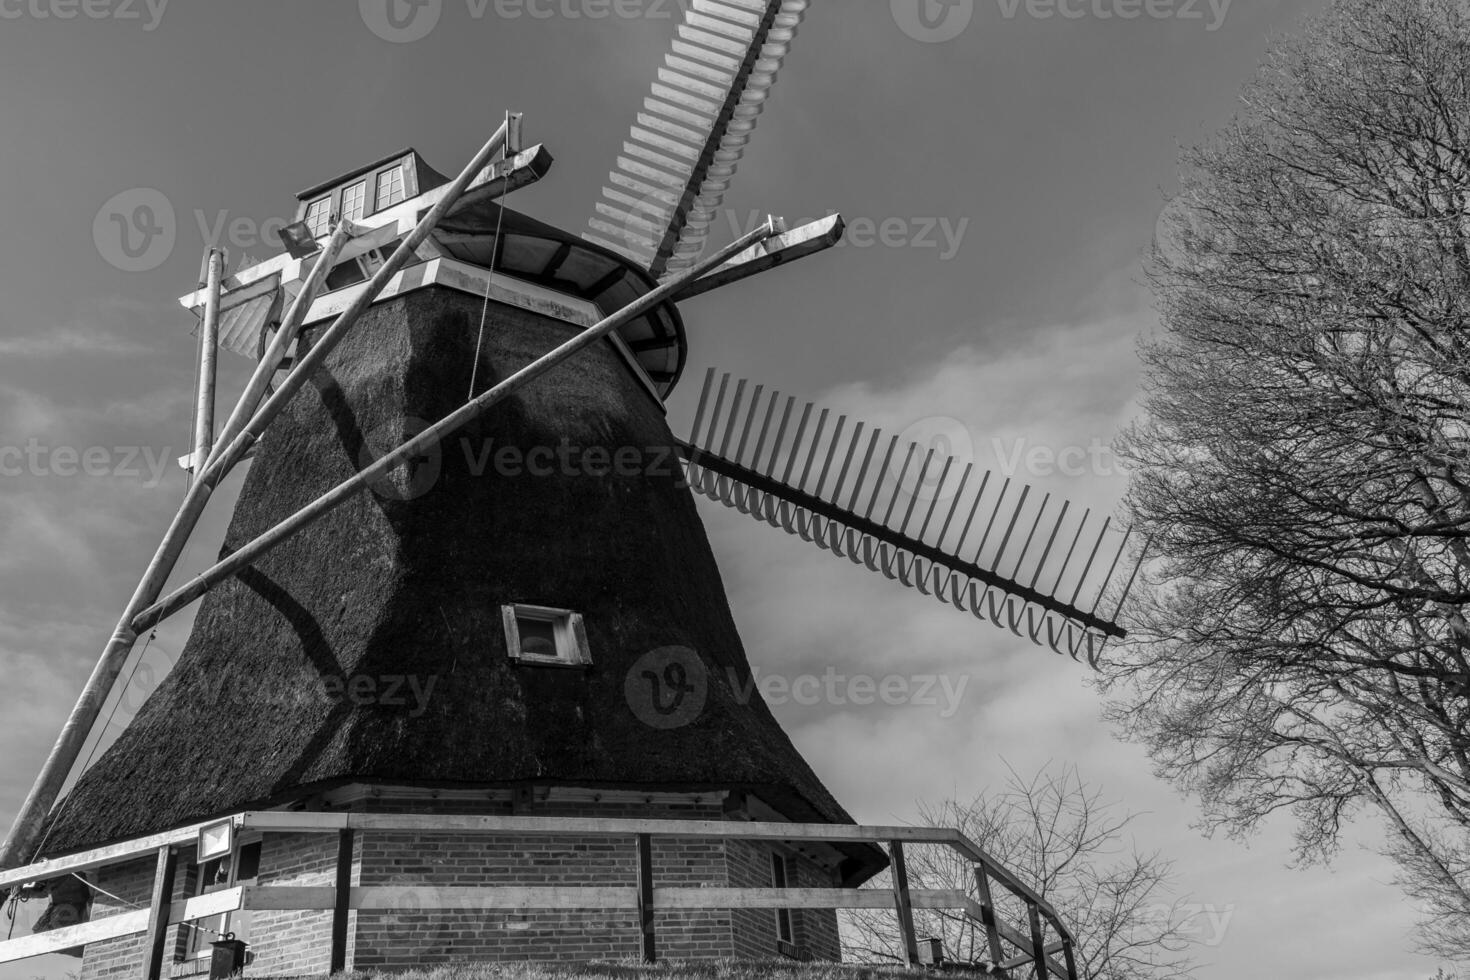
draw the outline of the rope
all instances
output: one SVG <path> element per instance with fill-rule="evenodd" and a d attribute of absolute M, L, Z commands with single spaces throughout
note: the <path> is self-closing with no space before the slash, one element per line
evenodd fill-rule
<path fill-rule="evenodd" d="M 492 247 L 481 319 L 474 358 L 467 401 L 473 400 L 485 333 L 489 305 L 495 270 L 495 262 L 499 253 L 502 223 L 505 209 L 510 193 L 507 175 L 507 192 L 502 197 L 498 210 L 496 228 Z M 509 132 L 509 111 L 506 115 L 507 132 Z M 508 147 L 505 155 L 509 155 Z"/>
<path fill-rule="evenodd" d="M 125 899 L 100 887 L 84 878 L 78 872 L 71 872 L 70 875 L 87 886 L 91 890 L 99 893 L 133 910 L 143 910 L 145 906 Z M 179 925 L 198 931 L 208 933 L 217 937 L 224 938 L 230 933 L 222 933 L 205 926 L 199 925 L 193 922 L 184 922 Z"/>

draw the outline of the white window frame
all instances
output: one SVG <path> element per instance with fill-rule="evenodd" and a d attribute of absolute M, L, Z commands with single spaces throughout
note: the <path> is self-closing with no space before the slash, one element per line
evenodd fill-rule
<path fill-rule="evenodd" d="M 774 849 L 771 853 L 771 879 L 773 888 L 786 889 L 791 887 L 791 877 L 792 863 L 787 855 Z M 774 910 L 776 925 L 776 935 L 778 943 L 795 944 L 794 917 L 790 908 L 779 908 Z"/>
<path fill-rule="evenodd" d="M 583 667 L 591 664 L 583 617 L 574 611 L 549 607 L 521 604 L 503 606 L 502 611 L 508 651 L 511 659 L 519 663 L 548 666 Z M 519 623 L 522 618 L 552 624 L 558 655 L 551 657 L 524 654 L 522 650 Z"/>
<path fill-rule="evenodd" d="M 330 230 L 333 196 L 329 194 L 323 197 L 308 203 L 303 219 L 314 238 L 324 237 Z M 314 218 L 314 214 L 319 206 L 323 207 L 319 219 L 320 228 L 318 226 L 318 219 Z"/>
<path fill-rule="evenodd" d="M 407 199 L 407 167 L 401 162 L 378 172 L 375 182 L 375 212 L 384 210 L 402 202 Z M 384 195 L 385 184 L 389 191 L 387 199 Z M 395 183 L 398 196 L 393 197 Z"/>
<path fill-rule="evenodd" d="M 360 220 L 367 215 L 367 178 L 362 179 L 345 187 L 342 192 L 342 201 L 341 212 L 343 220 L 354 221 Z M 356 207 L 349 206 L 349 200 L 356 196 Z"/>

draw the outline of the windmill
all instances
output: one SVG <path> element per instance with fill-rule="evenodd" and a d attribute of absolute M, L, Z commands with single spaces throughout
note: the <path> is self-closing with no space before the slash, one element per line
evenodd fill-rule
<path fill-rule="evenodd" d="M 519 116 L 507 120 L 452 181 L 407 149 L 302 192 L 285 253 L 228 277 L 219 253 L 210 254 L 204 288 L 182 299 L 201 319 L 200 398 L 189 490 L 0 852 L 4 869 L 249 809 L 360 810 L 393 804 L 462 813 L 603 813 L 621 806 L 708 817 L 851 823 L 760 700 L 741 696 L 751 675 L 691 490 L 1079 660 L 1122 632 L 1099 603 L 1127 593 L 1114 582 L 1126 548 L 1070 509 L 864 426 L 710 373 L 690 438 L 674 437 L 664 412 L 688 354 L 680 303 L 832 247 L 843 234 L 840 216 L 790 231 L 774 220 L 705 257 L 707 234 L 808 5 L 807 0 L 693 0 L 582 239 L 508 209 L 505 198 L 550 171 L 550 153 L 523 145 Z M 180 662 L 118 741 L 57 800 L 140 637 L 198 600 L 204 600 Z M 164 592 L 214 489 L 245 459 L 253 459 L 218 563 Z M 777 862 L 779 881 L 860 884 L 888 861 L 875 846 L 856 843 L 796 848 Z M 222 426 L 214 427 L 214 353 L 219 346 L 257 361 L 243 396 Z M 835 950 L 835 917 L 776 918 L 777 942 L 827 956 Z M 363 883 L 406 859 L 345 846 L 336 860 Z M 384 938 L 358 913 L 357 965 L 384 965 Z M 701 884 L 733 884 L 745 866 L 725 851 Z M 251 871 L 265 877 L 306 858 L 255 852 Z M 1030 955 L 1043 975 L 1048 956 L 1033 903 Z M 739 919 L 710 950 L 728 956 L 744 943 Z M 438 692 L 410 706 L 395 694 L 415 681 Z M 421 963 L 425 950 L 399 940 L 400 955 Z M 244 874 L 238 846 L 226 879 Z"/>

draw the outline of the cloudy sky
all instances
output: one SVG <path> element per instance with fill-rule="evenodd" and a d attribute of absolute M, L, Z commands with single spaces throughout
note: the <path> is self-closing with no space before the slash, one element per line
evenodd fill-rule
<path fill-rule="evenodd" d="M 623 0 L 616 17 L 598 0 L 441 0 L 436 26 L 414 43 L 385 42 L 356 3 L 0 0 L 0 446 L 27 452 L 0 480 L 0 819 L 7 825 L 178 500 L 190 413 L 193 321 L 173 300 L 193 288 L 205 245 L 225 244 L 236 258 L 270 254 L 260 230 L 291 212 L 296 190 L 412 143 L 443 171 L 455 172 L 510 108 L 558 159 L 551 178 L 513 198 L 512 207 L 580 231 L 675 25 L 675 0 Z M 819 0 L 808 18 L 722 219 L 724 237 L 759 210 L 803 219 L 839 210 L 859 228 L 890 222 L 886 243 L 864 235 L 840 250 L 687 304 L 693 380 L 711 365 L 899 429 L 935 419 L 966 435 L 980 464 L 1004 467 L 1020 450 L 1053 452 L 1107 442 L 1136 409 L 1135 338 L 1156 324 L 1138 269 L 1174 175 L 1178 149 L 1225 123 L 1267 43 L 1323 0 L 961 0 L 940 43 L 919 25 L 915 0 Z M 1411 914 L 1389 882 L 1393 869 L 1354 840 L 1333 869 L 1286 869 L 1291 825 L 1279 822 L 1249 844 L 1200 837 L 1193 804 L 1153 778 L 1146 757 L 1105 727 L 1083 669 L 711 505 L 705 515 L 752 661 L 766 673 L 936 674 L 965 685 L 959 705 L 776 704 L 777 714 L 836 795 L 864 822 L 911 820 L 916 798 L 973 795 L 1018 770 L 1068 762 L 1139 816 L 1139 843 L 1176 859 L 1181 890 L 1229 921 L 1198 955 L 1204 980 L 1277 975 L 1319 980 L 1424 980 L 1436 964 L 1406 952 Z M 143 189 L 161 193 L 171 243 L 136 272 L 108 239 L 108 216 Z M 1123 479 L 1104 456 L 1083 475 L 1020 474 L 1095 506 L 1116 502 Z M 154 685 L 187 636 L 187 619 L 160 631 L 136 688 Z M 195 570 L 219 547 L 236 477 L 182 565 Z M 73 961 L 0 967 L 0 979 L 60 975 Z M 677 428 L 692 417 L 693 381 L 672 400 Z M 226 355 L 226 387 L 241 384 L 246 363 Z M 93 450 L 86 473 L 67 452 Z"/>

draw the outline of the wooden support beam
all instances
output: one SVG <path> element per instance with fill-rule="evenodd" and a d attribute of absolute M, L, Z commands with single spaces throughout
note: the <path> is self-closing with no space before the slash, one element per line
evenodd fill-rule
<path fill-rule="evenodd" d="M 652 964 L 657 961 L 655 919 L 655 890 L 653 874 L 651 835 L 639 834 L 636 838 L 637 860 L 637 887 L 640 955 L 643 963 Z"/>
<path fill-rule="evenodd" d="M 806 225 L 774 238 L 767 243 L 745 251 L 708 275 L 692 283 L 675 295 L 674 299 L 677 303 L 754 276 L 777 267 L 826 250 L 838 244 L 845 231 L 845 220 L 839 215 L 833 215 L 825 219 Z"/>
<path fill-rule="evenodd" d="M 1035 968 L 1035 980 L 1048 980 L 1048 959 L 1041 919 L 1038 907 L 1035 903 L 1028 902 L 1027 906 L 1030 931 L 1030 944 L 1031 954 Z"/>
<path fill-rule="evenodd" d="M 1004 953 L 998 928 L 998 920 L 988 872 L 984 864 L 977 864 L 974 869 L 982 913 L 980 917 L 985 932 L 989 959 L 997 964 L 1002 961 Z"/>
<path fill-rule="evenodd" d="M 225 256 L 223 250 L 211 247 L 207 255 L 206 292 L 203 316 L 200 325 L 200 357 L 197 387 L 198 392 L 194 436 L 193 474 L 199 474 L 208 460 L 214 444 L 221 294 Z"/>
<path fill-rule="evenodd" d="M 142 933 L 148 928 L 150 910 L 145 909 L 100 918 L 74 926 L 70 926 L 0 942 L 0 964 L 18 961 Z"/>
<path fill-rule="evenodd" d="M 1068 940 L 1064 940 L 1062 946 L 1062 952 L 1067 972 L 1067 980 L 1080 980 L 1080 976 L 1078 972 L 1075 955 L 1074 944 Z"/>
<path fill-rule="evenodd" d="M 354 840 L 355 831 L 344 829 L 338 832 L 338 844 L 335 887 L 336 892 L 331 935 L 330 971 L 333 975 L 347 970 L 346 958 L 350 912 L 352 899 L 352 879 Z"/>
<path fill-rule="evenodd" d="M 902 841 L 890 841 L 890 859 L 895 903 L 900 931 L 903 944 L 906 964 L 912 967 L 918 965 L 919 961 L 917 938 L 913 918 L 913 907 Z"/>
<path fill-rule="evenodd" d="M 147 922 L 145 947 L 146 953 L 142 980 L 160 980 L 167 950 L 172 907 L 172 899 L 178 860 L 178 849 L 172 845 L 160 847 L 158 851 L 151 903 Z"/>

